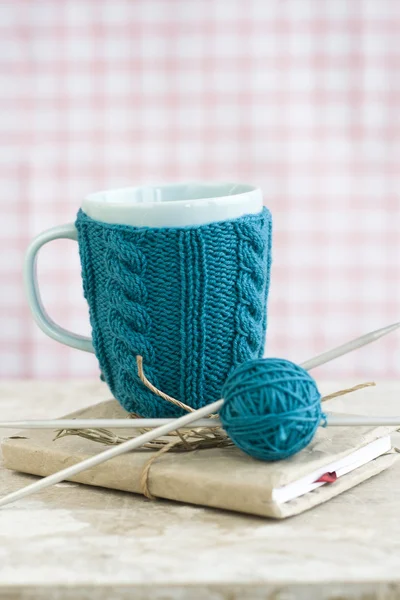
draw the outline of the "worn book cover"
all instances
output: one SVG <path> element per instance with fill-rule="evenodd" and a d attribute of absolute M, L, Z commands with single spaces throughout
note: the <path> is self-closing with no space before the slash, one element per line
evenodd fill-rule
<path fill-rule="evenodd" d="M 396 428 L 380 427 L 321 427 L 310 445 L 300 453 L 283 461 L 268 463 L 251 458 L 235 447 L 215 448 L 181 452 L 170 451 L 156 457 L 148 470 L 149 460 L 155 456 L 155 450 L 141 449 L 120 456 L 76 476 L 72 480 L 90 485 L 116 489 L 139 494 L 144 492 L 144 485 L 152 496 L 279 519 L 300 513 L 326 501 L 364 481 L 390 466 L 397 457 L 391 450 L 390 433 Z M 41 476 L 46 476 L 105 450 L 108 446 L 74 435 L 55 439 L 56 430 L 26 430 L 3 441 L 2 446 L 5 467 L 11 469 Z M 68 418 L 125 418 L 129 416 L 115 400 L 110 400 L 73 413 Z M 113 430 L 121 436 L 135 436 L 135 429 Z"/>

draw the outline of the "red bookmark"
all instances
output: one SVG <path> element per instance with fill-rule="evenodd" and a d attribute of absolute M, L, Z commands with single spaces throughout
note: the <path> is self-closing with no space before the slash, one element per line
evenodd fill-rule
<path fill-rule="evenodd" d="M 331 472 L 328 472 L 324 474 L 319 478 L 317 479 L 315 483 L 319 482 L 324 483 L 332 483 L 336 481 L 337 479 L 337 475 L 335 471 Z"/>

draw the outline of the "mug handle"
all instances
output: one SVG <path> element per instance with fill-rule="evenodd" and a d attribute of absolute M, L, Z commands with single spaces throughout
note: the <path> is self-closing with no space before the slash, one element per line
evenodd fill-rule
<path fill-rule="evenodd" d="M 29 305 L 34 319 L 43 332 L 55 340 L 68 346 L 84 351 L 94 353 L 94 350 L 91 338 L 75 334 L 61 327 L 54 322 L 47 313 L 42 303 L 38 285 L 36 264 L 38 252 L 42 246 L 51 241 L 58 239 L 69 239 L 77 241 L 78 237 L 76 226 L 73 223 L 54 227 L 38 235 L 30 244 L 26 252 L 24 264 L 24 282 Z"/>

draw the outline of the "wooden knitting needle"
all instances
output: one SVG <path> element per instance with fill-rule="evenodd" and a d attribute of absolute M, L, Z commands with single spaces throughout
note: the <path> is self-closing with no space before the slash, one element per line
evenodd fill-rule
<path fill-rule="evenodd" d="M 104 451 L 67 468 L 57 472 L 6 496 L 0 500 L 0 507 L 44 489 L 96 466 L 115 457 L 140 447 L 144 444 L 178 429 L 191 425 L 196 421 L 210 414 L 218 412 L 225 400 L 221 399 L 197 410 L 127 441 Z M 400 327 L 400 322 L 393 325 L 366 335 L 307 361 L 300 366 L 308 370 L 315 368 L 371 342 Z M 360 345 L 359 339 L 363 340 Z"/>

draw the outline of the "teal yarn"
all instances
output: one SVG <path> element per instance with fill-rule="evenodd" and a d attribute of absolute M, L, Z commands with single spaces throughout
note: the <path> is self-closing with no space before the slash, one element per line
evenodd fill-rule
<path fill-rule="evenodd" d="M 250 360 L 239 366 L 228 378 L 223 389 L 224 403 L 219 414 L 224 428 L 233 441 L 241 450 L 255 458 L 266 461 L 276 461 L 290 457 L 304 448 L 311 442 L 319 425 L 324 418 L 321 407 L 321 397 L 314 379 L 301 367 L 289 361 L 275 358 Z"/>
<path fill-rule="evenodd" d="M 136 357 L 142 355 L 145 375 L 158 389 L 196 409 L 220 398 L 223 385 L 231 371 L 243 362 L 263 356 L 267 319 L 266 308 L 269 285 L 271 254 L 271 215 L 265 207 L 260 213 L 226 221 L 191 227 L 175 228 L 154 228 L 107 224 L 92 219 L 80 210 L 76 222 L 82 270 L 83 288 L 89 307 L 94 349 L 103 375 L 114 396 L 126 410 L 147 418 L 174 417 L 184 414 L 182 409 L 160 398 L 143 385 L 138 376 Z"/>

